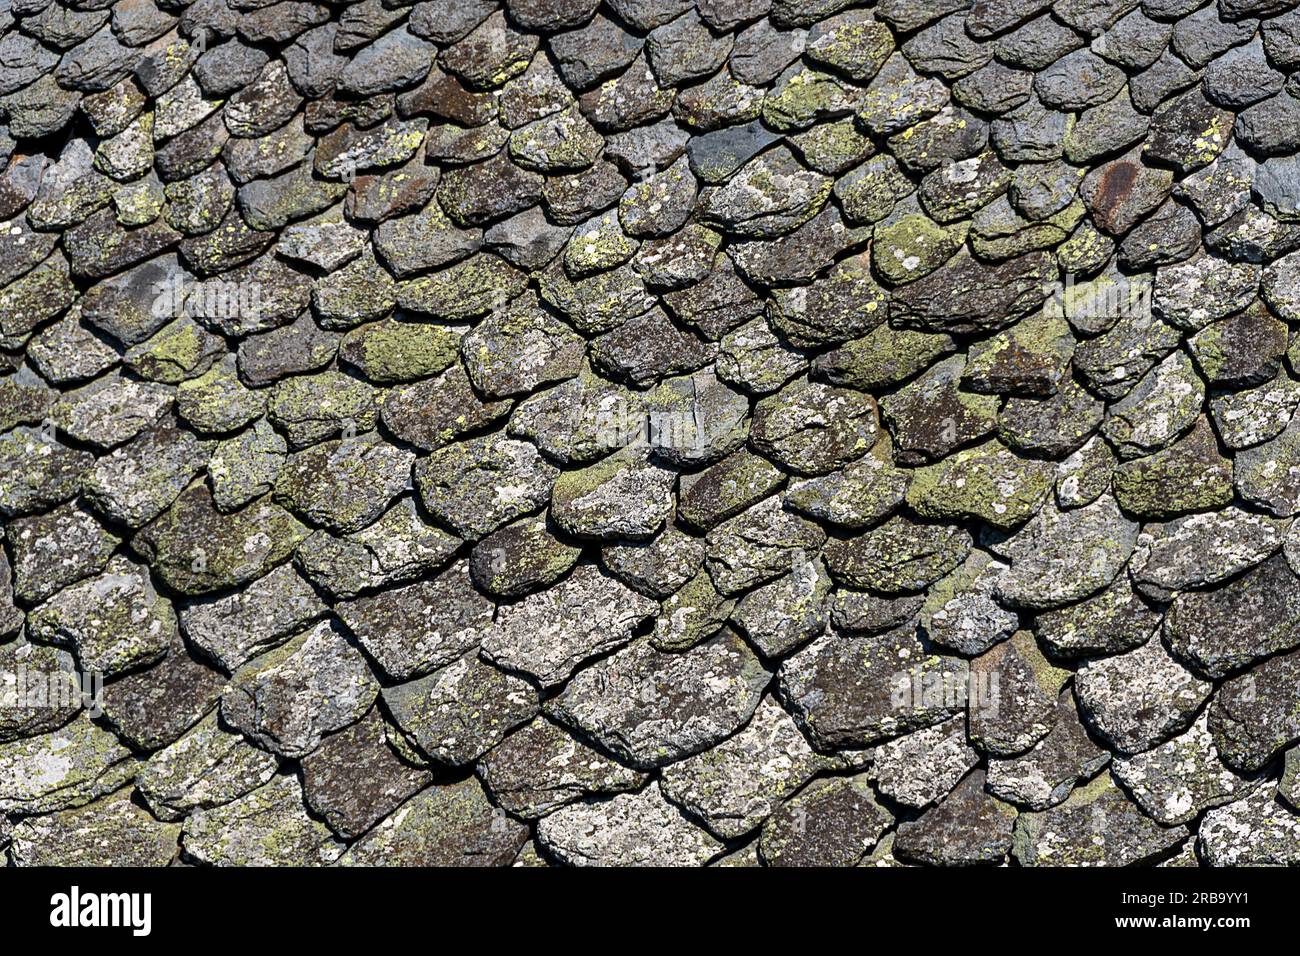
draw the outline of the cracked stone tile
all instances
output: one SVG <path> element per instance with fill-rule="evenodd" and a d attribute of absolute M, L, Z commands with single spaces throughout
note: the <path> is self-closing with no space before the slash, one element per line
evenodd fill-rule
<path fill-rule="evenodd" d="M 1218 752 L 1207 726 L 1207 716 L 1203 713 L 1186 733 L 1140 755 L 1117 758 L 1112 765 L 1113 774 L 1149 816 L 1165 826 L 1189 823 L 1205 810 L 1233 802 L 1240 795 L 1254 789 L 1255 783 L 1236 775 L 1219 760 Z"/>
<path fill-rule="evenodd" d="M 1247 208 L 1251 202 L 1251 191 L 1257 172 L 1257 163 L 1241 150 L 1234 141 L 1214 162 L 1175 184 L 1173 194 L 1189 202 L 1207 227 L 1218 226 Z"/>
<path fill-rule="evenodd" d="M 275 775 L 279 762 L 276 757 L 249 744 L 243 737 L 222 728 L 215 709 L 181 737 L 149 757 L 140 768 L 135 780 L 138 793 L 156 817 L 169 821 L 181 821 L 193 811 L 227 804 L 264 785 Z"/>
<path fill-rule="evenodd" d="M 1185 173 L 1207 165 L 1221 153 L 1226 145 L 1233 126 L 1234 114 L 1209 102 L 1200 89 L 1194 89 L 1165 103 L 1153 113 L 1150 130 L 1143 152 L 1145 156 L 1176 167 Z"/>
<path fill-rule="evenodd" d="M 577 564 L 582 550 L 560 536 L 545 515 L 524 518 L 507 525 L 488 535 L 476 544 L 471 554 L 470 569 L 475 585 L 492 597 L 508 599 L 516 598 L 552 585 L 566 574 Z"/>
<path fill-rule="evenodd" d="M 617 213 L 612 209 L 576 228 L 565 247 L 563 265 L 568 277 L 576 280 L 623 265 L 635 254 L 639 247 L 639 242 L 624 232 Z"/>
<path fill-rule="evenodd" d="M 201 600 L 182 608 L 179 614 L 181 628 L 190 640 L 225 669 L 232 672 L 262 651 L 283 642 L 297 629 L 325 613 L 327 607 L 291 565 L 286 563 L 233 595 Z"/>
<path fill-rule="evenodd" d="M 543 299 L 562 313 L 571 324 L 584 334 L 600 334 L 614 330 L 629 320 L 645 313 L 655 305 L 655 298 L 649 294 L 634 268 L 626 265 L 576 281 L 569 280 L 561 264 L 555 263 L 539 277 L 539 290 Z"/>
<path fill-rule="evenodd" d="M 1137 587 L 1156 597 L 1181 590 L 1215 584 L 1261 563 L 1280 548 L 1290 525 L 1290 519 L 1278 519 L 1252 513 L 1231 505 L 1218 512 L 1187 515 L 1162 524 L 1148 525 L 1136 551 L 1130 573 Z"/>
<path fill-rule="evenodd" d="M 837 348 L 818 357 L 813 365 L 816 376 L 825 378 L 835 384 L 870 390 L 903 382 L 930 366 L 938 359 L 954 350 L 953 340 L 948 336 L 894 328 L 882 324 L 866 335 L 852 340 Z M 949 374 L 944 377 L 945 382 L 951 383 L 953 377 Z M 890 403 L 882 403 L 883 409 Z"/>
<path fill-rule="evenodd" d="M 712 370 L 707 368 L 688 376 L 675 376 L 663 381 L 643 398 L 646 421 L 646 440 L 656 461 L 680 469 L 691 469 L 714 463 L 742 446 L 751 428 L 750 405 L 747 398 L 720 380 Z"/>
<path fill-rule="evenodd" d="M 670 526 L 649 542 L 619 542 L 603 547 L 600 554 L 601 565 L 604 570 L 640 594 L 659 599 L 668 597 L 697 576 L 701 569 L 706 555 L 705 543 L 701 539 L 687 534 L 675 526 Z M 573 562 L 577 561 L 577 550 L 569 549 L 573 554 Z"/>
<path fill-rule="evenodd" d="M 42 641 L 71 646 L 83 668 L 111 676 L 158 661 L 165 655 L 177 636 L 176 617 L 170 602 L 155 591 L 147 569 L 119 555 L 109 561 L 101 575 L 89 578 L 61 590 L 31 612 L 28 622 L 30 633 Z"/>
<path fill-rule="evenodd" d="M 699 572 L 662 603 L 660 612 L 655 622 L 651 643 L 657 650 L 680 651 L 690 648 L 718 632 L 736 608 L 736 599 L 721 595 L 706 572 Z M 737 619 L 734 624 L 743 630 L 743 624 Z"/>
<path fill-rule="evenodd" d="M 150 566 L 167 585 L 186 595 L 199 595 L 242 584 L 284 562 L 309 531 L 283 509 L 263 497 L 227 515 L 217 511 L 208 488 L 198 482 L 189 487 L 161 514 L 132 538 L 132 548 L 149 562 Z"/>
<path fill-rule="evenodd" d="M 1104 495 L 1085 507 L 1062 510 L 1049 499 L 1034 517 L 1012 536 L 990 547 L 994 553 L 1011 561 L 1011 568 L 999 578 L 996 590 L 998 597 L 1012 606 L 1041 610 L 1062 606 L 1096 593 L 1114 580 L 1130 558 L 1138 539 L 1138 524 L 1123 516 L 1113 496 Z"/>
<path fill-rule="evenodd" d="M 965 356 L 954 355 L 933 364 L 908 388 L 887 396 L 880 402 L 881 416 L 892 435 L 900 464 L 916 465 L 941 459 L 960 446 L 972 444 L 996 428 L 998 400 L 995 396 L 981 395 L 961 388 L 960 381 L 966 366 Z M 905 341 L 898 343 L 909 350 L 894 360 L 901 364 L 910 358 L 919 366 L 946 344 L 941 338 L 924 341 Z M 869 345 L 884 345 L 893 337 L 886 337 L 884 342 L 870 342 Z M 861 342 L 864 349 L 868 344 L 869 336 Z M 851 360 L 858 356 L 844 356 Z"/>
<path fill-rule="evenodd" d="M 397 304 L 407 310 L 445 322 L 460 322 L 479 317 L 513 299 L 523 292 L 527 279 L 525 274 L 497 255 L 487 252 L 479 252 L 442 270 L 399 283 L 396 296 Z"/>
<path fill-rule="evenodd" d="M 561 530 L 577 538 L 587 539 L 616 538 L 636 540 L 652 538 L 663 527 L 671 513 L 676 476 L 674 472 L 655 463 L 645 449 L 629 447 L 585 468 L 561 472 L 552 487 L 549 515 Z"/>
<path fill-rule="evenodd" d="M 747 163 L 724 185 L 707 189 L 700 195 L 700 211 L 704 217 L 736 235 L 748 238 L 774 238 L 791 231 L 816 214 L 829 195 L 832 183 L 829 178 L 804 168 L 788 149 L 778 148 Z"/>
<path fill-rule="evenodd" d="M 1124 461 L 1112 472 L 1112 486 L 1117 502 L 1126 513 L 1154 520 L 1169 519 L 1184 514 L 1224 507 L 1232 501 L 1234 462 L 1220 455 L 1216 438 L 1207 419 L 1201 416 L 1189 432 L 1169 446 L 1153 454 Z"/>
<path fill-rule="evenodd" d="M 766 866 L 854 866 L 876 845 L 893 820 L 892 814 L 877 802 L 865 774 L 860 775 L 815 780 L 781 806 L 765 823 L 759 842 L 759 853 Z"/>
<path fill-rule="evenodd" d="M 1128 575 L 1120 573 L 1111 584 L 1092 596 L 1066 606 L 1038 613 L 1035 619 L 1035 630 L 1054 655 L 1067 659 L 1121 653 L 1134 649 L 1143 644 L 1160 625 L 1163 613 L 1154 608 L 1133 588 Z"/>
<path fill-rule="evenodd" d="M 1016 632 L 1019 620 L 1017 614 L 998 605 L 994 592 L 998 579 L 1008 566 L 991 558 L 982 551 L 972 551 L 957 569 L 933 584 L 920 605 L 919 620 L 922 635 L 934 644 L 968 655 L 978 655 Z"/>
<path fill-rule="evenodd" d="M 181 317 L 165 326 L 149 339 L 128 349 L 123 358 L 126 367 L 144 380 L 170 384 L 177 384 L 202 374 L 223 354 L 224 342 L 188 317 Z"/>
<path fill-rule="evenodd" d="M 1292 253 L 1273 262 L 1263 271 L 1261 292 L 1263 297 L 1276 314 L 1287 320 L 1294 320 L 1300 316 L 1300 254 Z"/>
<path fill-rule="evenodd" d="M 709 549 L 706 569 L 720 591 L 729 595 L 741 592 L 779 576 L 819 549 L 826 540 L 826 534 L 815 524 L 783 509 L 782 497 L 776 494 L 712 529 L 705 540 Z"/>
<path fill-rule="evenodd" d="M 163 423 L 99 459 L 83 478 L 82 489 L 92 507 L 113 521 L 135 528 L 143 526 L 165 510 L 207 464 L 208 444 L 170 423 Z"/>
<path fill-rule="evenodd" d="M 0 645 L 0 744 L 33 737 L 57 729 L 76 717 L 84 704 L 75 661 L 70 653 L 54 647 L 29 643 L 22 638 Z"/>
<path fill-rule="evenodd" d="M 706 278 L 716 257 L 722 238 L 718 232 L 698 223 L 688 222 L 684 227 L 670 235 L 652 238 L 643 242 L 631 261 L 631 265 L 648 287 L 663 290 L 674 290 L 689 286 Z"/>
<path fill-rule="evenodd" d="M 64 588 L 98 573 L 107 565 L 118 544 L 118 539 L 91 514 L 70 502 L 48 512 L 10 521 L 5 530 L 10 549 L 14 596 L 28 602 L 42 601 Z"/>
<path fill-rule="evenodd" d="M 1100 397 L 1109 400 L 1120 399 L 1130 393 L 1137 382 L 1176 348 L 1182 337 L 1178 330 L 1162 321 L 1153 321 L 1139 313 L 1106 320 L 1107 327 L 1100 335 L 1081 344 L 1074 354 L 1074 366 L 1081 374 L 1085 384 Z M 1142 293 L 1130 284 L 1117 287 L 1139 297 Z"/>
<path fill-rule="evenodd" d="M 972 539 L 964 527 L 918 522 L 905 515 L 896 515 L 878 526 L 854 538 L 829 538 L 823 552 L 831 577 L 840 584 L 894 594 L 922 591 L 962 563 L 972 547 Z"/>
<path fill-rule="evenodd" d="M 1110 489 L 1115 463 L 1115 457 L 1108 444 L 1099 436 L 1095 435 L 1058 465 L 1058 477 L 1056 489 L 1056 499 L 1059 507 L 1066 509 L 1081 507 L 1095 501 Z"/>
<path fill-rule="evenodd" d="M 119 359 L 117 351 L 78 320 L 79 316 L 69 315 L 39 332 L 28 342 L 27 355 L 36 370 L 48 381 L 57 386 L 78 383 L 95 377 L 109 368 Z"/>
<path fill-rule="evenodd" d="M 389 678 L 405 680 L 448 665 L 479 644 L 492 627 L 494 604 L 472 588 L 468 564 L 461 561 L 433 579 L 337 603 L 333 610 Z"/>
<path fill-rule="evenodd" d="M 1012 755 L 1027 751 L 1050 733 L 1057 718 L 1057 697 L 1070 676 L 1069 671 L 1052 665 L 1040 650 L 1032 631 L 1021 630 L 971 661 L 971 687 L 978 691 L 978 698 L 968 702 L 968 735 L 973 746 L 987 754 Z"/>
<path fill-rule="evenodd" d="M 1300 653 L 1295 651 L 1270 658 L 1223 683 L 1213 696 L 1209 713 L 1209 728 L 1221 757 L 1234 769 L 1249 773 L 1261 769 L 1278 753 L 1300 737 L 1300 722 L 1296 715 L 1294 693 L 1296 675 L 1300 665 Z"/>
<path fill-rule="evenodd" d="M 790 716 L 770 697 L 765 699 L 746 728 L 714 749 L 665 768 L 660 781 L 664 795 L 703 822 L 717 837 L 730 840 L 753 831 L 776 812 L 785 799 L 816 773 L 845 766 L 843 759 L 814 753 Z"/>
<path fill-rule="evenodd" d="M 342 534 L 357 531 L 374 522 L 409 485 L 414 453 L 391 445 L 374 435 L 368 435 L 321 443 L 289 455 L 275 483 L 273 499 L 309 523 Z"/>
<path fill-rule="evenodd" d="M 207 468 L 214 506 L 223 513 L 232 512 L 262 497 L 273 490 L 285 464 L 287 453 L 287 442 L 275 430 L 268 420 L 261 418 L 251 427 L 232 437 L 216 443 L 208 460 Z"/>
<path fill-rule="evenodd" d="M 1124 398 L 1110 407 L 1102 426 L 1102 430 L 1122 459 L 1153 453 L 1165 447 L 1193 425 L 1204 402 L 1205 386 L 1186 354 L 1179 351 L 1172 354 L 1147 373 Z"/>
<path fill-rule="evenodd" d="M 431 513 L 458 534 L 469 539 L 478 539 L 516 518 L 543 507 L 547 502 L 559 470 L 542 459 L 536 447 L 530 443 L 506 438 L 504 431 L 443 447 L 416 461 L 412 473 L 422 500 Z"/>
<path fill-rule="evenodd" d="M 323 531 L 315 531 L 301 543 L 295 555 L 295 564 L 308 580 L 334 598 L 352 598 L 368 590 L 407 582 L 444 565 L 460 546 L 461 540 L 427 523 L 410 497 L 398 501 L 373 524 L 349 535 L 338 537 Z"/>
<path fill-rule="evenodd" d="M 1216 679 L 1278 652 L 1294 648 L 1294 620 L 1300 613 L 1294 594 L 1295 575 L 1285 557 L 1280 552 L 1244 574 L 1213 590 L 1181 592 L 1169 607 L 1164 627 L 1165 638 L 1172 650 L 1203 673 Z"/>
<path fill-rule="evenodd" d="M 730 619 L 735 625 L 764 656 L 770 659 L 786 655 L 822 632 L 827 624 L 827 599 L 832 583 L 820 560 L 809 561 L 805 560 L 784 577 L 755 589 L 737 603 Z"/>
<path fill-rule="evenodd" d="M 237 355 L 237 361 L 240 378 L 245 384 L 254 388 L 263 388 L 293 374 L 318 371 L 331 364 L 339 350 L 339 335 L 322 329 L 305 313 L 290 325 L 252 336 L 241 342 Z"/>
<path fill-rule="evenodd" d="M 977 769 L 965 777 L 949 795 L 915 820 L 901 823 L 891 849 L 902 859 L 931 865 L 944 866 L 1001 863 L 1011 848 L 1016 809 L 985 792 L 985 773 Z"/>

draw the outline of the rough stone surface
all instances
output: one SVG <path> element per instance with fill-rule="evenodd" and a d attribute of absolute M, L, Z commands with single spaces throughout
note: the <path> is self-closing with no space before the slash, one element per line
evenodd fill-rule
<path fill-rule="evenodd" d="M 513 727 L 530 719 L 537 711 L 536 691 L 524 681 L 482 661 L 472 652 L 422 678 L 383 690 L 383 700 L 405 739 L 422 753 L 443 764 L 457 766 L 472 762 L 505 736 Z"/>
<path fill-rule="evenodd" d="M 332 864 L 346 848 L 325 825 L 308 814 L 300 784 L 294 775 L 278 775 L 265 785 L 233 801 L 217 807 L 200 809 L 185 819 L 182 836 L 182 848 L 185 855 L 198 862 L 216 866 L 319 866 Z"/>
<path fill-rule="evenodd" d="M 1197 711 L 1210 694 L 1213 686 L 1179 665 L 1155 634 L 1143 647 L 1112 657 L 1090 661 L 1079 669 L 1076 679 L 1076 689 L 1082 713 L 1094 730 L 1106 741 L 1122 753 L 1139 753 L 1165 741 L 1188 726 Z"/>
<path fill-rule="evenodd" d="M 266 748 L 287 757 L 302 757 L 316 749 L 324 734 L 350 725 L 368 710 L 378 691 L 377 683 L 358 651 L 346 644 L 340 632 L 328 620 L 272 651 L 254 659 L 236 672 L 222 696 L 222 718 Z"/>
<path fill-rule="evenodd" d="M 158 864 L 1198 865 L 1297 862 L 1300 441 L 1300 21 L 1294 0 L 290 0 L 0 0 L 0 864 Z M 88 670 L 104 689 L 86 702 L 73 681 Z"/>
<path fill-rule="evenodd" d="M 514 859 L 528 837 L 528 828 L 509 817 L 491 803 L 477 781 L 472 777 L 458 784 L 430 786 L 422 790 L 351 846 L 339 861 L 340 865 L 363 866 L 506 866 Z"/>
<path fill-rule="evenodd" d="M 784 661 L 778 674 L 781 696 L 806 734 L 820 749 L 861 749 L 883 739 L 936 724 L 964 709 L 969 666 L 964 659 L 936 653 L 914 634 L 914 630 L 905 625 L 878 635 L 827 633 Z"/>
<path fill-rule="evenodd" d="M 1017 819 L 1013 836 L 1013 855 L 1023 866 L 1118 866 L 1150 863 L 1183 840 L 1187 832 L 1185 827 L 1164 827 L 1145 815 L 1107 773 L 1103 773 L 1087 785 L 1078 789 L 1062 804 L 1046 811 L 1022 813 Z"/>
<path fill-rule="evenodd" d="M 575 866 L 665 866 L 702 865 L 723 851 L 724 845 L 688 820 L 680 810 L 665 799 L 658 784 L 653 782 L 638 793 L 619 795 L 607 800 L 590 800 L 563 808 L 543 819 L 538 826 L 538 839 L 542 846 L 564 863 Z"/>
<path fill-rule="evenodd" d="M 635 767 L 646 769 L 660 766 L 709 748 L 738 729 L 753 713 L 771 675 L 735 633 L 728 630 L 682 654 L 669 654 L 656 650 L 643 639 L 579 672 L 547 706 L 547 712 L 562 723 L 580 729 Z"/>
<path fill-rule="evenodd" d="M 528 674 L 547 688 L 562 683 L 585 660 L 629 642 L 636 628 L 657 610 L 655 603 L 603 574 L 593 565 L 581 565 L 560 584 L 500 610 L 490 632 L 483 636 L 482 653 L 499 666 Z"/>
<path fill-rule="evenodd" d="M 622 793 L 638 788 L 646 779 L 645 774 L 626 767 L 589 746 L 547 718 L 538 718 L 511 734 L 481 759 L 478 766 L 485 787 L 498 802 L 511 812 L 528 819 L 538 819 L 562 807 L 590 796 Z"/>
<path fill-rule="evenodd" d="M 875 847 L 889 821 L 889 813 L 877 802 L 864 773 L 853 777 L 815 780 L 780 807 L 764 826 L 759 842 L 759 854 L 764 864 L 770 866 L 854 866 Z"/>

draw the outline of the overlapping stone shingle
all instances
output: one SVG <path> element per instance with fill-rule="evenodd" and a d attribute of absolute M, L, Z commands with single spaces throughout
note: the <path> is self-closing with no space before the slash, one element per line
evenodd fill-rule
<path fill-rule="evenodd" d="M 1020 0 L 445 0 L 312 3 L 18 0 L 0 12 L 0 851 L 12 863 L 765 865 L 1295 863 L 1300 472 L 1300 159 L 1300 25 L 1293 0 Z"/>

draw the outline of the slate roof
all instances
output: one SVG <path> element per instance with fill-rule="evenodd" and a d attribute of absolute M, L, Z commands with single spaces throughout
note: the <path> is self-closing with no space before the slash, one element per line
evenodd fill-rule
<path fill-rule="evenodd" d="M 1300 338 L 1300 8 L 1291 0 L 366 0 L 0 0 L 0 799 L 0 852 L 12 863 L 168 864 L 1221 865 L 1300 863 Z M 85 706 L 67 682 L 84 671 L 104 678 Z"/>

